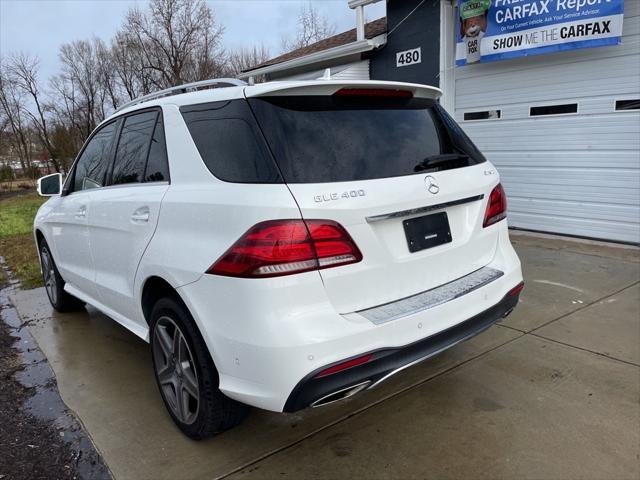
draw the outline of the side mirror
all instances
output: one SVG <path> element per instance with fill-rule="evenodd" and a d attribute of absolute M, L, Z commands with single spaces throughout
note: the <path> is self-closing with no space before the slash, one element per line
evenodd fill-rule
<path fill-rule="evenodd" d="M 58 173 L 45 176 L 38 179 L 37 184 L 37 191 L 40 196 L 51 196 L 60 195 L 62 188 L 63 181 L 62 178 L 62 174 Z"/>

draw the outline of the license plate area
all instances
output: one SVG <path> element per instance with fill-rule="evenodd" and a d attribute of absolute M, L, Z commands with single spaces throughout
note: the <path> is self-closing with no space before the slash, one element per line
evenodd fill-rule
<path fill-rule="evenodd" d="M 402 221 L 404 228 L 408 246 L 410 252 L 415 252 L 452 242 L 452 239 L 448 219 L 446 212 L 438 213 Z"/>

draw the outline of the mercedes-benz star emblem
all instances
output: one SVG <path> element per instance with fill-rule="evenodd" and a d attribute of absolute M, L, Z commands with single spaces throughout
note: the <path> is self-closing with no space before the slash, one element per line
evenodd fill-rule
<path fill-rule="evenodd" d="M 429 175 L 424 178 L 426 188 L 430 193 L 435 195 L 435 194 L 439 193 L 439 189 L 440 189 L 434 177 L 430 175 Z"/>

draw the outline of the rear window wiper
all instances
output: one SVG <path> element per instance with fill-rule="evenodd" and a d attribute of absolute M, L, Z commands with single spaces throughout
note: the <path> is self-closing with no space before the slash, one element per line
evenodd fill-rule
<path fill-rule="evenodd" d="M 459 153 L 448 153 L 444 154 L 438 154 L 427 157 L 416 165 L 414 168 L 414 172 L 419 172 L 425 170 L 435 167 L 443 163 L 454 161 L 463 160 L 469 160 L 470 157 L 468 155 Z"/>

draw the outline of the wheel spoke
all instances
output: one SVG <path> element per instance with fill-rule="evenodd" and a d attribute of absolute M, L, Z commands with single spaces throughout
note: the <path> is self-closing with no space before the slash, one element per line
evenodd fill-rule
<path fill-rule="evenodd" d="M 159 326 L 155 330 L 156 336 L 158 340 L 158 344 L 164 354 L 166 359 L 170 358 L 173 352 L 173 342 L 167 331 L 165 326 Z"/>
<path fill-rule="evenodd" d="M 183 369 L 183 373 L 182 377 L 183 381 L 183 386 L 187 391 L 194 399 L 198 400 L 199 392 L 196 378 L 190 366 L 188 369 Z"/>
<path fill-rule="evenodd" d="M 161 385 L 166 385 L 170 384 L 175 386 L 175 373 L 170 364 L 167 363 L 165 366 L 160 368 L 157 373 L 158 376 L 158 380 Z"/>

